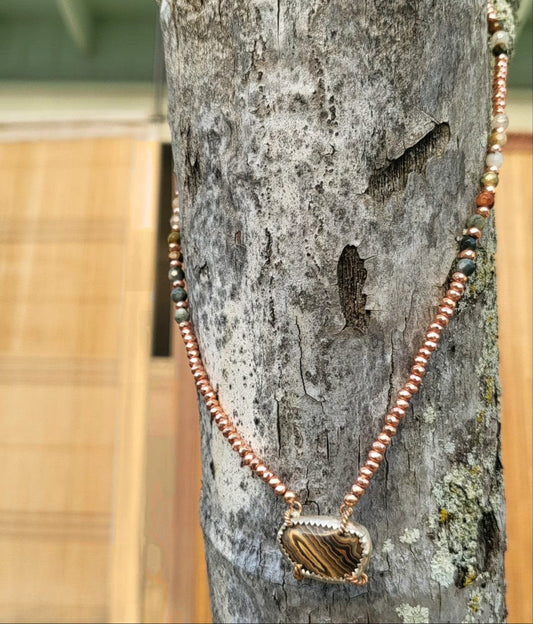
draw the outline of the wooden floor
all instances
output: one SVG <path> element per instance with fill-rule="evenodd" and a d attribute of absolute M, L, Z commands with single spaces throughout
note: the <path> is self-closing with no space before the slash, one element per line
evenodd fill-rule
<path fill-rule="evenodd" d="M 150 358 L 150 335 L 159 155 L 159 144 L 148 140 L 118 138 L 0 144 L 0 186 L 3 195 L 0 216 L 0 406 L 0 492 L 0 621 L 207 622 L 209 618 L 208 594 L 198 518 L 200 471 L 195 396 L 181 345 L 175 340 L 175 358 Z M 501 371 L 503 390 L 503 455 L 507 495 L 509 547 L 506 558 L 509 622 L 533 622 L 531 595 L 532 577 L 532 347 L 531 148 L 522 140 L 509 141 L 496 212 L 499 243 L 497 262 L 499 292 Z"/>

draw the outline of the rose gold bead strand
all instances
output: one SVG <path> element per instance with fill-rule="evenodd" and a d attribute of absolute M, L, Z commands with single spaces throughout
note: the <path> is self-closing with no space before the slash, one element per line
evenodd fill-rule
<path fill-rule="evenodd" d="M 495 188 L 498 182 L 499 169 L 503 161 L 501 151 L 506 141 L 505 131 L 508 123 L 505 113 L 506 85 L 508 66 L 508 57 L 506 53 L 497 54 L 494 70 L 492 105 L 492 131 L 488 141 L 486 165 L 481 180 L 482 188 L 476 199 L 476 214 L 468 220 L 458 257 L 458 266 L 452 275 L 446 292 L 439 304 L 438 311 L 428 327 L 422 343 L 414 358 L 409 377 L 397 394 L 395 403 L 386 416 L 383 428 L 372 445 L 365 462 L 361 468 L 349 493 L 345 495 L 340 511 L 345 526 L 355 506 L 368 488 L 372 478 L 379 468 L 388 447 L 408 409 L 412 398 L 418 391 L 424 377 L 430 357 L 437 349 L 443 331 L 451 319 L 459 302 L 464 295 L 467 281 L 475 267 L 476 251 L 472 248 L 482 236 L 482 230 L 494 204 Z M 490 34 L 501 32 L 503 28 L 492 5 L 488 3 L 488 26 Z"/>
<path fill-rule="evenodd" d="M 242 465 L 247 467 L 272 488 L 276 495 L 283 498 L 290 507 L 299 505 L 296 495 L 279 477 L 258 458 L 249 445 L 244 442 L 241 435 L 233 424 L 231 419 L 221 406 L 217 394 L 211 385 L 200 354 L 197 338 L 189 318 L 189 305 L 183 268 L 183 261 L 180 238 L 179 209 L 176 192 L 172 202 L 171 233 L 168 240 L 170 265 L 169 278 L 171 282 L 172 290 L 171 296 L 175 304 L 176 311 L 175 316 L 185 347 L 189 366 L 195 382 L 197 390 L 202 397 L 212 420 L 235 452 L 240 456 Z"/>

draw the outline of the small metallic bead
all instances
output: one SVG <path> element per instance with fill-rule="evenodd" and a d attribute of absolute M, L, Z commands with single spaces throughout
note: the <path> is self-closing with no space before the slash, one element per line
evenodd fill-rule
<path fill-rule="evenodd" d="M 188 321 L 190 317 L 188 310 L 184 308 L 180 308 L 175 311 L 174 316 L 175 321 L 179 323 L 179 322 Z"/>
<path fill-rule="evenodd" d="M 287 491 L 287 487 L 285 484 L 281 483 L 274 488 L 274 493 L 278 496 L 284 496 L 284 495 Z"/>
<path fill-rule="evenodd" d="M 503 165 L 503 155 L 499 152 L 493 152 L 486 155 L 485 163 L 488 168 L 497 172 Z"/>
<path fill-rule="evenodd" d="M 486 219 L 485 219 L 478 214 L 473 214 L 475 215 L 470 216 L 468 220 L 467 219 L 466 227 L 467 229 L 475 227 L 476 228 L 482 231 L 486 224 Z"/>
<path fill-rule="evenodd" d="M 465 284 L 466 284 L 468 280 L 467 276 L 462 273 L 457 271 L 452 274 L 452 280 Z"/>
<path fill-rule="evenodd" d="M 395 436 L 397 432 L 397 428 L 394 426 L 389 424 L 385 424 L 383 428 L 383 432 L 391 437 L 391 438 Z M 367 460 L 366 465 L 368 465 L 372 470 L 372 466 L 369 464 L 373 461 L 371 460 Z M 379 467 L 379 463 L 375 466 Z"/>
<path fill-rule="evenodd" d="M 371 470 L 365 465 L 366 466 L 362 466 L 359 471 L 361 475 L 362 475 L 368 479 L 371 479 L 373 475 L 374 474 L 372 470 Z"/>
<path fill-rule="evenodd" d="M 487 218 L 489 217 L 491 212 L 490 208 L 483 206 L 477 208 L 477 214 L 481 215 L 482 217 Z"/>
<path fill-rule="evenodd" d="M 433 353 L 424 347 L 420 347 L 417 353 L 417 355 L 420 355 L 426 358 L 430 358 L 432 354 Z"/>
<path fill-rule="evenodd" d="M 188 301 L 181 301 L 175 304 L 176 309 L 183 308 L 188 308 L 189 306 L 189 305 Z"/>
<path fill-rule="evenodd" d="M 284 495 L 284 499 L 286 503 L 290 504 L 296 501 L 296 494 L 291 490 L 287 490 Z"/>
<path fill-rule="evenodd" d="M 476 266 L 475 262 L 473 260 L 465 258 L 461 258 L 457 263 L 457 267 L 459 270 L 467 275 L 470 275 L 474 273 Z"/>
<path fill-rule="evenodd" d="M 176 243 L 172 243 L 167 247 L 169 247 L 169 251 L 178 251 L 179 253 L 180 247 L 177 243 Z"/>
<path fill-rule="evenodd" d="M 419 390 L 419 389 L 418 385 L 415 384 L 410 381 L 407 381 L 405 385 L 405 387 L 412 395 L 416 394 Z"/>
<path fill-rule="evenodd" d="M 275 475 L 268 480 L 268 485 L 273 488 L 277 487 L 281 482 L 281 480 Z"/>
<path fill-rule="evenodd" d="M 234 427 L 230 424 L 226 424 L 226 426 L 221 428 L 222 435 L 226 438 L 233 432 L 235 431 Z M 219 429 L 220 427 L 220 422 L 219 424 Z"/>
<path fill-rule="evenodd" d="M 232 430 L 233 429 L 229 434 L 228 432 L 227 438 L 228 442 L 232 445 L 237 439 L 240 439 L 241 438 L 233 426 Z"/>
<path fill-rule="evenodd" d="M 365 492 L 364 488 L 361 488 L 358 484 L 354 484 L 353 486 L 352 484 L 351 490 L 352 494 L 359 499 L 364 493 Z"/>
<path fill-rule="evenodd" d="M 237 438 L 231 442 L 231 445 L 234 451 L 240 451 L 240 449 L 244 444 L 241 440 Z"/>
<path fill-rule="evenodd" d="M 440 323 L 434 321 L 429 325 L 429 329 L 440 333 L 442 332 L 444 328 Z"/>
<path fill-rule="evenodd" d="M 374 461 L 369 459 L 367 459 L 365 463 L 365 466 L 369 468 L 374 473 L 379 469 L 380 465 Z"/>
<path fill-rule="evenodd" d="M 355 506 L 358 500 L 357 497 L 350 493 L 351 494 L 346 494 L 343 499 L 343 502 L 346 506 L 351 507 Z"/>
<path fill-rule="evenodd" d="M 456 305 L 456 302 L 455 302 L 446 296 L 442 298 L 441 303 L 443 305 L 452 309 L 452 310 L 455 309 Z"/>
<path fill-rule="evenodd" d="M 197 385 L 201 394 L 204 395 L 213 390 L 210 384 L 209 383 L 205 383 L 202 385 L 198 385 L 201 383 L 199 382 L 198 381 Z"/>
<path fill-rule="evenodd" d="M 450 283 L 450 288 L 451 288 L 460 292 L 460 293 L 464 293 L 465 289 L 464 283 L 453 280 Z"/>
<path fill-rule="evenodd" d="M 476 253 L 472 250 L 468 249 L 464 249 L 466 250 L 461 251 L 458 257 L 461 258 L 467 258 L 473 260 L 475 260 L 476 256 Z"/>
<path fill-rule="evenodd" d="M 494 129 L 499 129 L 506 130 L 509 124 L 509 119 L 507 115 L 503 114 L 499 114 L 493 116 L 491 123 L 491 127 Z"/>
<path fill-rule="evenodd" d="M 171 205 L 173 209 L 179 208 L 179 202 L 177 194 L 177 190 L 174 197 L 172 200 Z"/>
<path fill-rule="evenodd" d="M 181 253 L 177 251 L 172 251 L 168 253 L 168 258 L 171 262 L 171 266 L 178 266 Z"/>
<path fill-rule="evenodd" d="M 179 288 L 184 288 L 186 287 L 186 283 L 185 280 L 176 280 L 172 282 L 172 287 L 174 288 L 181 287 Z"/>
<path fill-rule="evenodd" d="M 368 479 L 362 475 L 358 475 L 355 482 L 358 485 L 362 488 L 365 489 L 370 485 L 370 483 L 369 479 Z"/>
<path fill-rule="evenodd" d="M 385 433 L 381 432 L 377 437 L 377 440 L 383 444 L 383 445 L 387 446 L 389 445 L 391 441 L 391 437 Z"/>
<path fill-rule="evenodd" d="M 243 457 L 242 462 L 242 464 L 245 466 L 249 466 L 254 458 L 254 456 L 253 452 L 249 452 Z"/>
<path fill-rule="evenodd" d="M 178 231 L 173 231 L 168 235 L 167 240 L 169 245 L 174 244 L 179 244 L 180 242 L 180 232 Z"/>
<path fill-rule="evenodd" d="M 457 302 L 458 301 L 462 298 L 463 294 L 463 293 L 454 289 L 449 289 L 446 294 L 447 294 L 448 298 L 449 298 Z"/>
<path fill-rule="evenodd" d="M 438 347 L 438 343 L 433 341 L 428 340 L 424 342 L 425 347 L 433 351 L 435 351 Z"/>
<path fill-rule="evenodd" d="M 402 409 L 406 410 L 409 408 L 410 404 L 409 402 L 402 398 L 398 398 L 395 403 L 396 406 Z"/>
<path fill-rule="evenodd" d="M 437 314 L 435 318 L 436 322 L 437 321 L 444 326 L 447 326 L 449 322 L 449 318 L 441 314 Z"/>
<path fill-rule="evenodd" d="M 380 464 L 383 460 L 383 454 L 378 452 L 374 450 L 370 450 L 368 454 L 368 458 Z"/>
<path fill-rule="evenodd" d="M 187 298 L 187 293 L 185 289 L 181 288 L 176 288 L 172 290 L 171 295 L 172 300 L 176 303 L 185 301 Z"/>
<path fill-rule="evenodd" d="M 268 469 L 261 475 L 262 480 L 263 480 L 267 483 L 268 483 L 270 479 L 274 477 L 274 472 Z"/>
<path fill-rule="evenodd" d="M 378 441 L 376 441 L 372 443 L 372 449 L 378 452 L 383 453 L 386 449 L 386 445 Z"/>
<path fill-rule="evenodd" d="M 194 377 L 195 381 L 203 380 L 207 379 L 207 374 L 205 370 L 201 369 L 200 370 L 196 370 L 193 374 L 193 379 Z"/>
<path fill-rule="evenodd" d="M 422 383 L 422 377 L 419 376 L 414 373 L 411 373 L 408 379 L 411 384 L 418 386 Z"/>
<path fill-rule="evenodd" d="M 414 358 L 414 362 L 422 366 L 426 366 L 428 362 L 428 360 L 426 357 L 419 355 L 418 355 Z"/>
<path fill-rule="evenodd" d="M 218 424 L 219 422 L 225 415 L 221 407 L 219 406 L 211 406 L 213 407 L 209 408 L 209 413 L 212 419 Z"/>
<path fill-rule="evenodd" d="M 170 219 L 170 225 L 172 229 L 172 230 L 177 231 L 179 230 L 180 222 L 179 216 L 174 214 Z"/>
<path fill-rule="evenodd" d="M 501 132 L 493 131 L 489 137 L 489 145 L 499 145 L 500 147 L 504 147 L 507 141 L 507 137 L 505 133 Z M 493 182 L 484 181 L 483 177 L 482 175 L 481 183 L 485 186 L 497 186 L 497 179 L 495 183 Z"/>
<path fill-rule="evenodd" d="M 436 342 L 440 340 L 441 334 L 442 333 L 434 331 L 430 331 L 426 333 L 426 339 L 431 341 Z"/>
<path fill-rule="evenodd" d="M 406 414 L 406 410 L 400 407 L 396 406 L 395 406 L 390 410 L 393 415 L 400 419 L 404 418 Z"/>
<path fill-rule="evenodd" d="M 243 458 L 251 451 L 251 450 L 249 446 L 248 446 L 243 442 L 242 446 L 239 448 L 238 453 L 242 459 Z"/>
<path fill-rule="evenodd" d="M 415 364 L 411 369 L 411 371 L 415 374 L 421 376 L 419 377 L 423 377 L 426 373 L 425 367 L 418 364 Z M 427 340 L 424 344 L 426 347 L 426 345 Z"/>
<path fill-rule="evenodd" d="M 260 463 L 260 461 L 258 457 L 254 456 L 254 457 L 251 461 L 249 467 L 253 470 L 255 471 L 257 467 Z"/>
<path fill-rule="evenodd" d="M 224 413 L 221 411 L 216 414 L 213 419 L 219 429 L 223 429 L 228 423 L 228 421 Z"/>
<path fill-rule="evenodd" d="M 211 408 L 216 407 L 220 407 L 220 406 L 217 400 L 213 398 L 209 398 L 209 399 L 205 401 L 206 407 Z"/>
<path fill-rule="evenodd" d="M 404 388 L 403 388 L 398 392 L 398 396 L 403 399 L 408 400 L 412 397 L 412 393 L 408 390 Z"/>
<path fill-rule="evenodd" d="M 203 371 L 203 366 L 202 361 L 200 357 L 194 356 L 192 354 L 188 354 L 188 361 L 190 366 L 193 367 L 199 367 L 201 371 L 202 369 Z"/>
<path fill-rule="evenodd" d="M 267 469 L 267 468 L 263 463 L 262 465 L 261 463 L 257 465 L 255 469 L 256 474 L 257 474 L 261 477 Z"/>
<path fill-rule="evenodd" d="M 385 423 L 392 426 L 397 427 L 400 421 L 401 420 L 394 415 L 390 413 L 388 413 L 385 417 Z"/>
<path fill-rule="evenodd" d="M 440 306 L 438 310 L 439 314 L 445 316 L 446 316 L 450 319 L 452 318 L 454 311 L 450 308 L 446 306 Z"/>
<path fill-rule="evenodd" d="M 176 266 L 177 267 L 173 267 L 169 270 L 168 277 L 170 281 L 182 280 L 184 278 L 184 274 L 182 269 Z"/>
<path fill-rule="evenodd" d="M 198 350 L 194 348 L 192 348 L 188 350 L 187 354 L 188 358 L 200 358 L 200 354 Z"/>

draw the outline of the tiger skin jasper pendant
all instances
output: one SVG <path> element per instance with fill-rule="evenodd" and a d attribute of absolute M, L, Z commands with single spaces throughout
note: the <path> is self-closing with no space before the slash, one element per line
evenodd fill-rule
<path fill-rule="evenodd" d="M 299 516 L 286 518 L 278 533 L 278 544 L 282 553 L 291 565 L 296 579 L 310 578 L 326 582 L 341 583 L 366 584 L 367 578 L 365 571 L 368 565 L 372 547 L 369 533 L 365 527 L 351 522 L 344 522 L 339 518 L 323 516 Z"/>

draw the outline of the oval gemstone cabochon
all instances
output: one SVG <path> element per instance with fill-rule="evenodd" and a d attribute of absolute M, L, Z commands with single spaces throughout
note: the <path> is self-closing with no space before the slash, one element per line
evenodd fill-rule
<path fill-rule="evenodd" d="M 370 541 L 366 529 L 349 523 L 346 532 L 340 533 L 340 522 L 337 518 L 311 517 L 303 517 L 292 519 L 291 526 L 284 524 L 280 530 L 278 538 L 282 551 L 293 565 L 301 565 L 303 574 L 314 575 L 323 579 L 334 581 L 344 581 L 346 577 L 364 569 L 370 553 Z"/>

